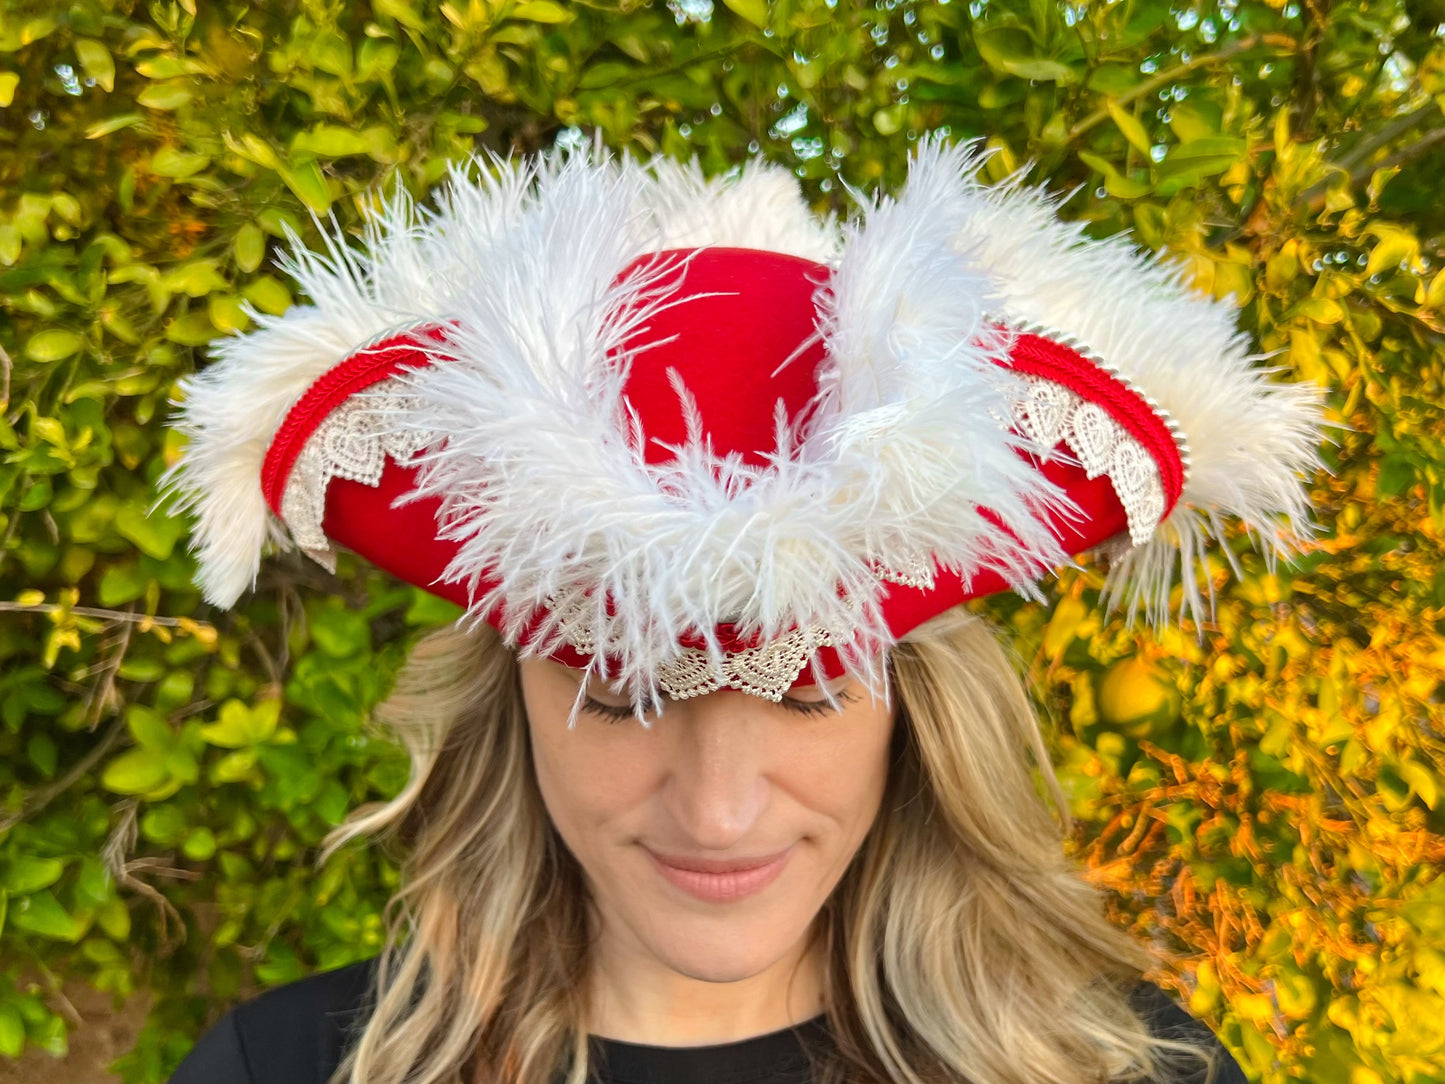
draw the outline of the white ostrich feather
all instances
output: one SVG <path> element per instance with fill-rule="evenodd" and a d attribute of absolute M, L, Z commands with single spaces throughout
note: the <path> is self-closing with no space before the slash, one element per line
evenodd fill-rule
<path fill-rule="evenodd" d="M 897 198 L 867 199 L 847 226 L 812 214 L 789 172 L 757 161 L 709 180 L 696 165 L 612 159 L 601 152 L 457 166 L 429 210 L 396 195 L 366 225 L 357 250 L 331 224 L 323 253 L 308 252 L 295 237 L 283 266 L 311 302 L 276 318 L 253 312 L 258 329 L 219 344 L 216 364 L 185 383 L 179 423 L 191 443 L 167 482 L 196 514 L 200 583 L 209 600 L 229 606 L 254 582 L 263 548 L 290 544 L 258 484 L 264 453 L 289 408 L 319 376 L 366 344 L 420 324 L 447 323 L 432 366 L 399 377 L 414 404 L 376 414 L 379 427 L 445 436 L 419 457 L 419 495 L 442 499 L 442 532 L 460 547 L 444 576 L 473 590 L 472 617 L 496 616 L 513 642 L 539 609 L 551 612 L 531 650 L 547 652 L 564 640 L 594 645 L 596 668 L 621 660 L 606 676 L 642 699 L 656 693 L 656 667 L 678 657 L 681 636 L 701 636 L 716 664 L 720 621 L 768 640 L 797 626 L 813 646 L 831 642 L 868 675 L 890 638 L 879 611 L 880 577 L 997 569 L 1020 591 L 1066 560 L 1043 516 L 1077 511 L 1017 453 L 1030 445 L 1011 430 L 1022 384 L 994 361 L 1009 344 L 989 318 L 1042 324 L 1087 343 L 1172 414 L 1188 437 L 1193 467 L 1180 505 L 1147 545 L 1115 556 L 1107 594 L 1163 622 L 1175 575 L 1196 618 L 1204 608 L 1193 569 L 1234 518 L 1277 553 L 1310 528 L 1299 476 L 1317 466 L 1318 395 L 1312 387 L 1277 383 L 1255 364 L 1227 306 L 1192 294 L 1177 271 L 1115 239 L 1097 242 L 1058 218 L 1048 196 L 1014 182 L 993 189 L 978 183 L 979 150 L 926 139 Z M 675 387 L 692 427 L 669 464 L 647 465 L 621 395 L 628 369 L 614 357 L 663 307 L 682 255 L 617 281 L 622 269 L 649 252 L 729 245 L 788 253 L 828 264 L 832 280 L 817 298 L 825 360 L 818 399 L 802 421 L 778 417 L 770 462 L 760 469 L 711 450 L 686 387 Z"/>
<path fill-rule="evenodd" d="M 449 317 L 464 301 L 469 285 L 465 270 L 494 239 L 505 235 L 520 218 L 541 178 L 567 169 L 562 159 L 507 161 L 494 158 L 453 168 L 433 210 L 417 207 L 400 188 L 364 225 L 361 249 L 352 249 L 335 221 L 321 230 L 326 251 L 314 252 L 290 235 L 289 252 L 278 264 L 311 302 L 276 317 L 247 308 L 257 330 L 223 340 L 214 347 L 215 363 L 181 384 L 176 427 L 190 438 L 183 457 L 163 483 L 198 520 L 191 544 L 199 563 L 198 584 L 209 601 L 229 608 L 254 583 L 264 548 L 291 546 L 283 526 L 267 509 L 258 481 L 268 445 L 293 404 L 314 381 L 358 348 L 411 327 Z M 572 169 L 628 179 L 635 205 L 627 223 L 628 259 L 650 250 L 703 243 L 772 249 L 824 260 L 836 251 L 836 229 L 812 216 L 786 169 L 761 163 L 704 181 L 698 169 L 660 160 L 644 166 L 574 156 Z M 587 226 L 591 210 L 585 203 L 571 207 L 569 230 Z M 710 198 L 721 209 L 716 217 L 706 213 Z"/>
<path fill-rule="evenodd" d="M 539 177 L 535 198 L 506 232 L 481 245 L 463 273 L 469 285 L 437 364 L 404 378 L 419 405 L 415 419 L 446 438 L 422 459 L 417 494 L 441 498 L 445 535 L 461 545 L 444 578 L 469 584 L 476 614 L 506 611 L 505 633 L 514 640 L 537 609 L 553 614 L 531 650 L 548 652 L 563 638 L 596 646 L 595 667 L 617 659 L 621 668 L 605 675 L 638 695 L 652 692 L 656 667 L 680 655 L 679 638 L 699 635 L 716 659 L 719 621 L 768 641 L 798 625 L 842 647 L 856 665 L 866 666 L 890 640 L 881 614 L 879 569 L 909 568 L 934 559 L 949 569 L 999 568 L 1022 587 L 1066 558 L 1039 516 L 1055 492 L 1016 452 L 1025 441 L 1009 432 L 1017 379 L 990 359 L 1004 346 L 984 323 L 989 285 L 947 242 L 962 177 L 911 180 L 899 200 L 882 199 L 848 230 L 821 322 L 831 373 L 805 427 L 796 431 L 780 418 L 770 464 L 761 470 L 711 451 L 684 387 L 676 389 L 692 418 L 691 435 L 666 465 L 647 465 L 632 440 L 621 396 L 627 368 L 608 360 L 661 303 L 667 269 L 612 285 L 633 248 L 628 233 L 643 174 L 627 169 L 614 176 L 581 166 Z M 981 512 L 985 503 L 1017 536 L 1010 545 Z M 673 204 L 695 218 L 697 198 L 686 191 Z M 592 229 L 572 230 L 578 206 L 587 206 Z M 670 183 L 701 186 L 699 177 L 670 175 Z"/>
<path fill-rule="evenodd" d="M 1002 297 L 997 316 L 1039 324 L 1077 339 L 1118 368 L 1178 422 L 1188 442 L 1192 465 L 1179 504 L 1144 547 L 1115 546 L 1105 592 L 1106 604 L 1122 604 L 1132 621 L 1141 608 L 1156 627 L 1171 619 L 1169 598 L 1176 577 L 1183 587 L 1180 610 L 1201 621 L 1212 612 L 1197 586 L 1205 552 L 1222 539 L 1230 520 L 1242 524 L 1271 561 L 1288 554 L 1314 531 L 1302 481 L 1321 467 L 1317 446 L 1322 420 L 1322 390 L 1314 385 L 1277 382 L 1251 351 L 1248 338 L 1238 330 L 1233 306 L 1201 295 L 1188 286 L 1182 269 L 1135 249 L 1126 238 L 1090 239 L 1081 224 L 1059 219 L 1054 201 L 1041 189 L 1026 188 L 1016 181 L 995 187 L 969 186 L 960 214 L 965 224 L 953 234 L 953 245 L 977 260 Z M 930 139 L 919 148 L 917 168 L 949 174 L 977 169 L 983 159 L 976 146 L 949 147 Z"/>

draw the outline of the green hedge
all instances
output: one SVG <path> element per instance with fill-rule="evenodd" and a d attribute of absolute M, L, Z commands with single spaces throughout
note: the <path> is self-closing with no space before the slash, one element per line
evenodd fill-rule
<path fill-rule="evenodd" d="M 150 511 L 157 477 L 179 450 L 164 424 L 176 380 L 204 361 L 207 342 L 294 302 L 272 259 L 287 225 L 316 241 L 311 211 L 355 228 L 374 185 L 399 182 L 419 194 L 476 148 L 525 151 L 594 138 L 642 153 L 697 154 L 711 171 L 758 152 L 795 166 L 819 206 L 846 207 L 844 187 L 896 186 L 912 140 L 931 130 L 990 142 L 994 176 L 1026 163 L 1101 235 L 1124 230 L 1188 265 L 1200 291 L 1235 298 L 1269 362 L 1327 386 L 1340 431 L 1315 490 L 1324 535 L 1298 567 L 1272 573 L 1248 555 L 1239 579 L 1220 561 L 1218 617 L 1202 631 L 1152 638 L 1098 612 L 1096 569 L 1065 575 L 1049 609 L 1002 600 L 990 609 L 1013 627 L 1054 730 L 1057 754 L 1079 823 L 1075 847 L 1118 918 L 1165 954 L 1161 976 L 1219 1028 L 1254 1080 L 1352 1084 L 1445 1079 L 1445 904 L 1440 683 L 1445 672 L 1441 372 L 1445 50 L 1434 0 L 1056 4 L 1049 0 L 632 2 L 215 2 L 9 2 L 0 14 L 0 576 L 0 1058 L 34 1045 L 64 1055 L 63 982 L 155 995 L 145 1032 L 116 1068 L 127 1082 L 160 1081 L 228 1001 L 374 951 L 395 870 L 374 850 L 349 848 L 315 870 L 316 842 L 353 804 L 393 793 L 405 775 L 401 755 L 362 725 L 416 631 L 447 619 L 445 607 L 352 563 L 334 580 L 300 560 L 277 560 L 234 614 L 204 607 L 192 586 L 182 521 Z"/>

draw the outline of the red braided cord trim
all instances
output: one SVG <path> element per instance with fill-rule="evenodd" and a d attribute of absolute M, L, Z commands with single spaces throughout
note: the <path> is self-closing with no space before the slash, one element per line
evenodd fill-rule
<path fill-rule="evenodd" d="M 261 481 L 264 499 L 278 518 L 285 487 L 295 463 L 307 441 L 326 418 L 348 398 L 405 370 L 429 367 L 433 360 L 418 338 L 424 336 L 440 343 L 445 333 L 440 325 L 412 330 L 382 341 L 347 357 L 315 381 L 290 409 L 270 444 L 263 465 Z"/>
<path fill-rule="evenodd" d="M 1009 356 L 1011 368 L 1020 373 L 1042 377 L 1066 387 L 1085 400 L 1097 404 L 1144 447 L 1158 467 L 1166 497 L 1166 515 L 1178 501 L 1183 489 L 1184 469 L 1178 446 L 1164 421 L 1139 394 L 1073 348 L 1036 334 L 1019 333 Z"/>

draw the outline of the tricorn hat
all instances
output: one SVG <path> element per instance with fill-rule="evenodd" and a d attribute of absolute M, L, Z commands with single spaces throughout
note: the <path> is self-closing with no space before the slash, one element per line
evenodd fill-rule
<path fill-rule="evenodd" d="M 1017 182 L 983 185 L 977 149 L 928 139 L 917 150 L 899 195 L 863 200 L 849 221 L 815 215 L 789 172 L 758 160 L 711 179 L 694 164 L 614 158 L 598 151 L 456 166 L 432 210 L 396 195 L 369 220 L 360 250 L 328 231 L 324 255 L 293 241 L 283 265 L 311 300 L 217 345 L 217 362 L 184 384 L 179 423 L 190 443 L 168 480 L 199 519 L 194 544 L 206 598 L 227 607 L 254 583 L 264 549 L 295 545 L 325 563 L 340 545 L 494 625 L 513 646 L 590 670 L 646 699 L 735 688 L 777 700 L 791 686 L 852 669 L 872 674 L 886 646 L 959 601 L 1008 588 L 1025 591 L 1085 550 L 1108 550 L 1107 597 L 1165 623 L 1173 584 L 1182 583 L 1182 611 L 1203 612 L 1194 566 L 1235 520 L 1273 557 L 1310 532 L 1303 479 L 1318 466 L 1319 392 L 1280 380 L 1258 365 L 1227 304 L 1192 294 L 1177 268 L 1060 220 L 1049 197 Z"/>

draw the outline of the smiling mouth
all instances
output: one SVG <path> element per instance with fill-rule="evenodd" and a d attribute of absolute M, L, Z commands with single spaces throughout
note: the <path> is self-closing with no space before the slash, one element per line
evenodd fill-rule
<path fill-rule="evenodd" d="M 669 883 L 692 896 L 710 902 L 731 902 L 760 892 L 781 874 L 794 849 L 790 847 L 776 855 L 726 861 L 688 858 L 684 856 L 662 856 L 644 848 L 660 873 Z"/>

